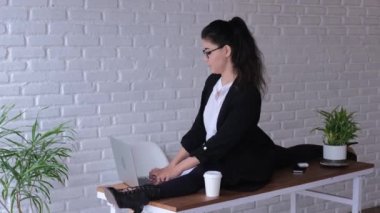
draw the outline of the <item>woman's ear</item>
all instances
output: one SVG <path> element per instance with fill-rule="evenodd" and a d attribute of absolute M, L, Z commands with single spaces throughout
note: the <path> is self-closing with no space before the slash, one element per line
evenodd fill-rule
<path fill-rule="evenodd" d="M 227 45 L 225 45 L 223 49 L 224 49 L 225 57 L 231 57 L 232 53 L 232 51 L 231 46 Z"/>

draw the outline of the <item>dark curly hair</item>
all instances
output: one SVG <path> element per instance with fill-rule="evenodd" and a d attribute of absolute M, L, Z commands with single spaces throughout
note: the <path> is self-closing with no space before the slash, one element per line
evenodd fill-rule
<path fill-rule="evenodd" d="M 235 17 L 228 21 L 220 20 L 216 20 L 212 22 L 203 29 L 201 35 L 202 38 L 220 46 L 228 45 L 231 47 L 232 53 L 231 58 L 233 65 L 237 72 L 238 85 L 243 87 L 248 84 L 254 84 L 259 91 L 264 94 L 266 90 L 266 83 L 263 76 L 264 72 L 264 66 L 262 60 L 262 53 L 258 48 L 255 41 L 246 24 L 240 17 Z"/>

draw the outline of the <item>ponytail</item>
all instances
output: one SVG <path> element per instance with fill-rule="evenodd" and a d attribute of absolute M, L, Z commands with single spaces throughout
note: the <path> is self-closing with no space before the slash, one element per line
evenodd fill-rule
<path fill-rule="evenodd" d="M 262 55 L 260 50 L 259 50 L 253 37 L 244 21 L 240 17 L 235 17 L 228 21 L 218 20 L 212 22 L 202 30 L 202 34 L 201 35 L 203 39 L 207 39 L 220 46 L 228 45 L 231 47 L 232 51 L 231 59 L 235 69 L 237 70 L 237 80 L 239 86 L 243 87 L 249 84 L 253 84 L 264 95 L 266 88 L 266 83 L 263 76 L 264 72 L 264 67 L 262 61 Z"/>

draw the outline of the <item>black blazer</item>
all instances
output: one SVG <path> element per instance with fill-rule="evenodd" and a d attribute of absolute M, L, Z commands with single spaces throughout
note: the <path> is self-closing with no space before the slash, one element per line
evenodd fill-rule
<path fill-rule="evenodd" d="M 191 128 L 183 137 L 181 143 L 185 150 L 200 161 L 201 165 L 205 165 L 209 164 L 218 165 L 223 175 L 222 181 L 228 185 L 234 185 L 242 182 L 259 181 L 266 181 L 270 179 L 274 169 L 274 143 L 258 126 L 261 109 L 261 94 L 255 86 L 248 86 L 243 88 L 239 88 L 236 81 L 231 86 L 221 107 L 217 122 L 217 133 L 205 142 L 206 134 L 203 119 L 203 113 L 208 100 L 214 86 L 219 79 L 221 75 L 211 74 L 206 81 L 202 94 L 200 109 Z"/>

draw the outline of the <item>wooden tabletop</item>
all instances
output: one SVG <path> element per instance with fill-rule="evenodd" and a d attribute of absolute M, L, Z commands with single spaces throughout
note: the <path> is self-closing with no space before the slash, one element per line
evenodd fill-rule
<path fill-rule="evenodd" d="M 291 168 L 287 168 L 276 171 L 269 183 L 262 188 L 253 192 L 240 192 L 224 190 L 221 190 L 220 196 L 216 198 L 210 198 L 205 196 L 205 192 L 202 190 L 197 193 L 185 196 L 171 198 L 152 201 L 148 204 L 150 205 L 173 211 L 179 211 L 217 203 L 231 200 L 243 197 L 250 196 L 291 187 L 338 176 L 373 168 L 373 164 L 358 162 L 349 162 L 349 165 L 344 167 L 329 167 L 321 166 L 316 160 L 315 162 L 311 162 L 309 167 L 304 174 L 293 174 Z M 116 188 L 122 188 L 129 187 L 125 184 L 112 185 Z M 102 186 L 97 189 L 98 193 L 103 191 L 104 186 Z"/>

